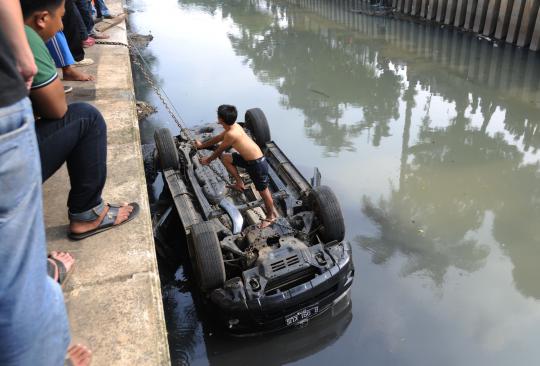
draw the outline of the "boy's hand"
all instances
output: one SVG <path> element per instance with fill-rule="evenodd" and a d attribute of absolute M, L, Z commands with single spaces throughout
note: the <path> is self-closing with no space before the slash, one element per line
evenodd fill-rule
<path fill-rule="evenodd" d="M 200 149 L 201 148 L 203 144 L 198 140 L 195 140 L 194 145 L 196 149 Z"/>
<path fill-rule="evenodd" d="M 201 157 L 199 160 L 202 165 L 209 165 L 209 164 L 211 161 L 209 157 Z"/>

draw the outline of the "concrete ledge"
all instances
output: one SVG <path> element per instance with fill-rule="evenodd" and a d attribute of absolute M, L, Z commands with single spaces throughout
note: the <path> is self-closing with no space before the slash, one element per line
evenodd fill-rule
<path fill-rule="evenodd" d="M 87 50 L 87 56 L 97 63 L 82 69 L 96 76 L 96 82 L 66 82 L 74 88 L 68 102 L 85 101 L 95 105 L 102 113 L 108 125 L 108 175 L 103 197 L 108 202 L 138 202 L 141 206 L 140 216 L 132 222 L 79 242 L 70 242 L 66 236 L 68 225 L 66 202 L 69 189 L 69 180 L 65 166 L 44 184 L 45 223 L 49 250 L 59 250 L 71 252 L 76 259 L 74 272 L 65 289 L 65 296 L 74 340 L 88 345 L 94 353 L 94 365 L 170 365 L 166 330 L 145 179 L 140 144 L 140 140 L 128 48 L 120 46 L 97 45 Z M 107 29 L 111 41 L 127 42 L 125 22 Z M 112 0 L 108 2 L 113 13 L 122 13 L 121 0 Z"/>
<path fill-rule="evenodd" d="M 397 0 L 392 2 L 393 17 L 411 20 L 407 15 L 415 17 L 419 20 L 433 21 L 456 27 L 488 37 L 493 37 L 498 40 L 513 44 L 519 47 L 528 47 L 534 51 L 538 50 L 538 40 L 540 32 L 540 26 L 537 20 L 540 19 L 540 0 L 422 0 L 421 5 L 419 0 L 409 1 L 411 0 Z"/>

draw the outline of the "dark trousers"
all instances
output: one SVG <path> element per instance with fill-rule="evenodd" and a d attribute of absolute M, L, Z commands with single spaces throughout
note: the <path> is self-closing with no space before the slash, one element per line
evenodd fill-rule
<path fill-rule="evenodd" d="M 105 3 L 104 0 L 95 0 L 94 3 L 94 4 L 96 11 L 96 16 L 97 18 L 101 18 L 104 16 L 110 15 L 110 12 Z"/>
<path fill-rule="evenodd" d="M 101 18 L 103 17 L 103 13 L 98 1 L 97 0 L 94 4 L 94 5 L 96 12 L 96 18 Z"/>
<path fill-rule="evenodd" d="M 86 27 L 77 8 L 74 3 L 74 0 L 65 0 L 65 13 L 63 19 L 63 23 L 64 27 L 63 31 L 67 41 L 70 50 L 76 62 L 84 59 L 85 55 L 84 49 L 82 46 L 82 41 L 88 38 L 88 32 L 86 31 Z"/>
<path fill-rule="evenodd" d="M 88 33 L 92 35 L 94 24 L 94 23 L 92 15 L 92 8 L 90 0 L 74 0 L 77 7 L 79 11 L 85 25 Z"/>
<path fill-rule="evenodd" d="M 70 180 L 71 186 L 67 204 L 70 212 L 79 213 L 92 209 L 101 203 L 101 195 L 106 179 L 106 172 L 107 134 L 105 122 L 100 112 L 90 104 L 84 103 L 73 103 L 68 106 L 68 111 L 62 119 L 54 120 L 41 119 L 36 121 L 36 131 L 41 159 L 43 181 L 45 181 L 66 162 Z"/>

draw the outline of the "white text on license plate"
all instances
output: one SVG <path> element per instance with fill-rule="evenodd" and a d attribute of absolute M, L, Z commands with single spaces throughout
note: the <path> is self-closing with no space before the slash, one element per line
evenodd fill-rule
<path fill-rule="evenodd" d="M 287 326 L 293 325 L 294 324 L 299 323 L 312 317 L 318 313 L 319 311 L 319 306 L 317 305 L 313 305 L 308 307 L 307 307 L 295 313 L 289 315 L 285 317 L 285 321 Z"/>

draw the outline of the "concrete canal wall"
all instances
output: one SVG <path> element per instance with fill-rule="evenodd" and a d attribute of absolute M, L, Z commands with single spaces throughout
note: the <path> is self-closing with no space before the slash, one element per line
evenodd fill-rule
<path fill-rule="evenodd" d="M 457 27 L 521 47 L 525 47 L 537 52 L 540 48 L 540 0 L 383 0 L 384 4 L 392 7 L 395 12 L 416 17 L 423 20 L 436 22 Z M 354 4 L 367 5 L 379 2 L 372 0 L 351 0 L 351 8 Z"/>
<path fill-rule="evenodd" d="M 350 2 L 331 0 L 290 0 L 296 4 L 309 10 L 323 18 L 342 25 L 343 29 L 351 29 L 355 33 L 345 32 L 335 26 L 327 26 L 325 21 L 312 21 L 307 17 L 299 16 L 291 20 L 308 28 L 313 33 L 326 40 L 328 47 L 348 55 L 350 61 L 375 69 L 390 61 L 396 68 L 407 66 L 407 80 L 418 88 L 427 89 L 433 94 L 455 103 L 461 108 L 469 106 L 473 109 L 481 108 L 484 119 L 482 128 L 486 127 L 496 110 L 504 111 L 506 128 L 518 140 L 522 142 L 525 151 L 537 151 L 540 147 L 538 136 L 540 125 L 535 116 L 540 105 L 540 70 L 538 66 L 540 54 L 508 45 L 495 47 L 492 43 L 477 39 L 457 30 L 444 29 L 438 26 L 407 21 L 398 21 L 385 17 L 359 15 L 350 11 Z M 351 42 L 351 34 L 362 42 Z"/>
<path fill-rule="evenodd" d="M 495 97 L 502 91 L 504 95 L 515 97 L 515 100 L 526 100 L 525 108 L 540 107 L 540 71 L 538 67 L 538 53 L 514 47 L 494 47 L 490 42 L 480 41 L 461 32 L 405 21 L 397 21 L 383 17 L 371 16 L 363 16 L 350 11 L 353 1 L 316 0 L 290 0 L 296 4 L 357 32 L 374 42 L 383 39 L 385 43 L 380 45 L 384 55 L 371 55 L 374 61 L 379 57 L 392 56 L 392 62 L 411 61 L 409 71 L 424 79 L 424 69 L 431 61 L 444 66 L 445 71 L 459 76 L 471 83 L 487 84 Z M 364 50 L 351 51 L 345 40 L 339 37 L 339 33 L 329 29 L 320 29 L 319 33 L 328 38 L 328 42 L 344 48 L 349 52 L 364 54 Z M 447 92 L 437 89 L 442 86 L 434 80 L 431 84 L 434 92 L 441 92 L 444 96 Z M 510 102 L 504 98 L 498 102 L 502 106 Z M 524 115 L 516 119 L 525 119 Z"/>
<path fill-rule="evenodd" d="M 44 201 L 46 232 L 49 251 L 58 250 L 70 252 L 76 259 L 74 271 L 64 290 L 65 297 L 74 341 L 88 345 L 94 353 L 93 365 L 153 365 L 169 365 L 170 363 L 162 300 L 143 165 L 130 62 L 127 47 L 96 45 L 87 49 L 87 57 L 94 60 L 96 64 L 82 69 L 96 77 L 96 82 L 65 82 L 75 89 L 69 96 L 68 102 L 82 101 L 91 103 L 99 109 L 106 120 L 108 131 L 108 175 L 103 197 L 108 202 L 137 201 L 141 207 L 140 217 L 124 225 L 78 242 L 69 241 L 66 236 L 68 225 L 66 202 L 70 185 L 66 169 L 62 168 L 44 184 Z M 113 41 L 127 42 L 126 25 L 122 22 L 106 31 Z M 121 0 L 106 1 L 114 14 L 123 12 Z"/>

